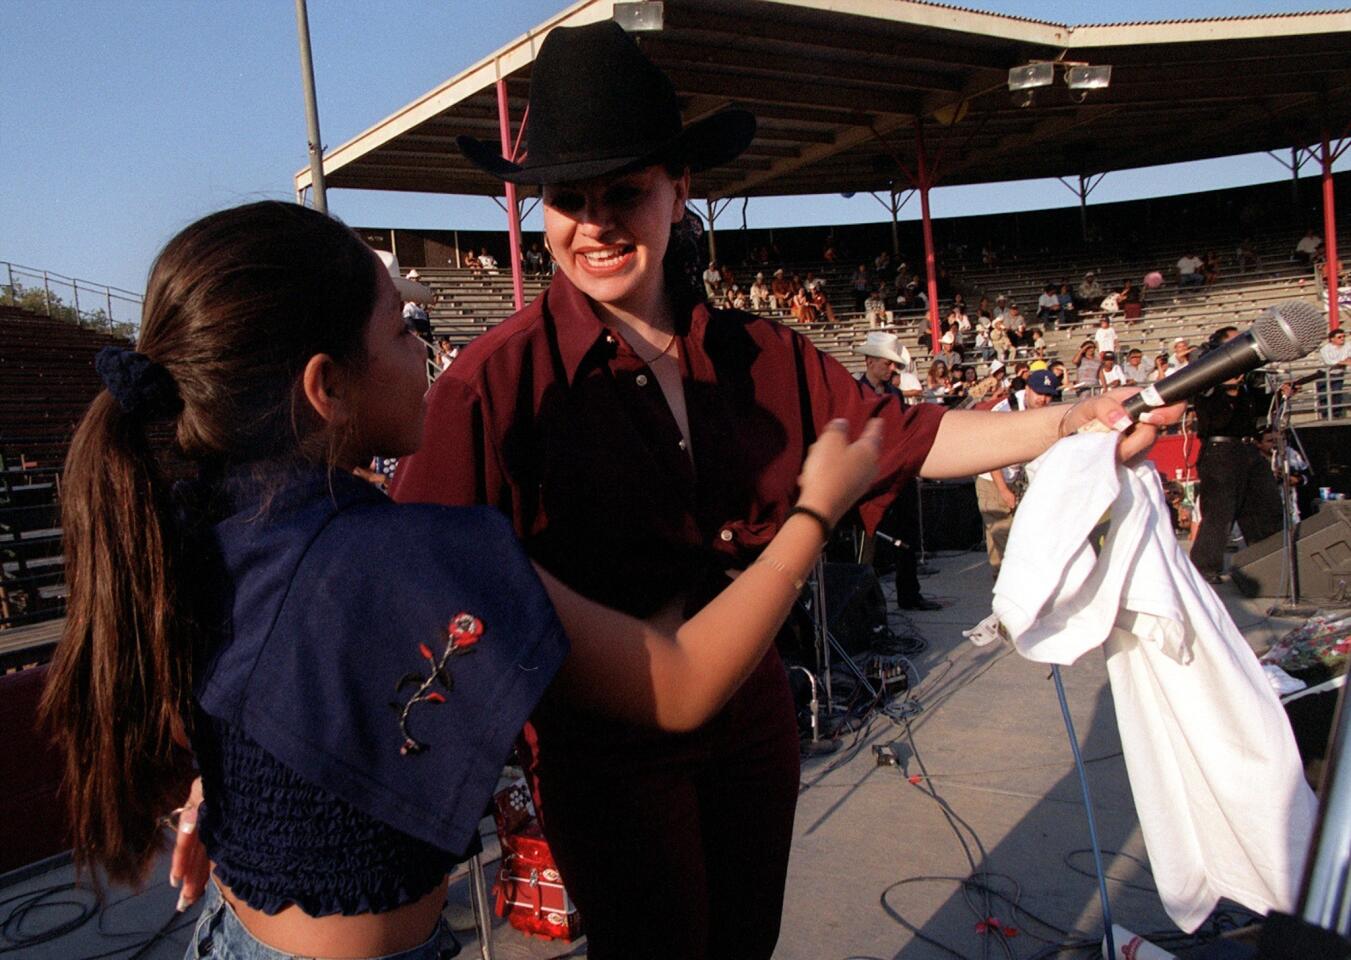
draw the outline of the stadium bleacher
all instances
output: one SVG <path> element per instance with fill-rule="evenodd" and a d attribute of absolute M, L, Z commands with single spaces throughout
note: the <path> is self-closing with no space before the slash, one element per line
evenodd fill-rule
<path fill-rule="evenodd" d="M 1059 245 L 1033 249 L 1008 243 L 995 264 L 985 264 L 977 243 L 948 241 L 940 256 L 954 290 L 962 291 L 972 317 L 980 297 L 1004 295 L 1024 308 L 1030 326 L 1044 329 L 1047 357 L 1068 362 L 1098 320 L 1091 312 L 1068 327 L 1045 326 L 1034 319 L 1036 298 L 1047 281 L 1077 283 L 1092 269 L 1107 292 L 1127 277 L 1139 283 L 1148 271 L 1160 270 L 1166 282 L 1146 294 L 1142 316 L 1135 323 L 1116 318 L 1120 353 L 1138 346 L 1149 359 L 1181 336 L 1198 345 L 1219 325 L 1248 323 L 1263 309 L 1286 300 L 1316 300 L 1323 294 L 1314 268 L 1291 261 L 1292 229 L 1287 223 L 1248 238 L 1261 263 L 1242 271 L 1234 256 L 1238 238 L 1221 218 L 1207 235 L 1178 238 L 1159 230 L 1157 242 L 1143 243 L 1133 235 L 1116 242 L 1080 243 L 1066 230 L 1046 229 L 1034 219 L 1024 235 L 1051 236 Z M 0 629 L 25 627 L 62 614 L 65 596 L 58 511 L 62 465 L 75 424 L 100 386 L 92 365 L 94 353 L 117 338 L 12 307 L 0 306 Z M 870 327 L 856 308 L 851 277 L 859 262 L 870 262 L 883 246 L 876 231 L 867 238 L 855 237 L 853 253 L 835 263 L 808 257 L 734 267 L 738 282 L 748 287 L 755 272 L 782 266 L 789 275 L 821 277 L 837 321 L 796 324 L 788 310 L 766 310 L 764 314 L 794 327 L 855 373 L 862 367 L 855 349 Z M 436 294 L 429 311 L 434 335 L 462 345 L 514 312 L 510 270 L 492 272 L 418 265 L 419 276 Z M 1213 285 L 1179 288 L 1174 265 L 1184 251 L 1218 251 L 1221 273 Z M 923 309 L 890 314 L 885 324 L 901 336 L 923 374 L 931 355 L 921 341 L 929 326 Z M 1294 405 L 1296 423 L 1315 420 L 1315 390 L 1298 393 Z M 821 231 L 803 227 L 795 239 L 788 230 L 778 232 L 786 247 L 813 248 Z M 527 301 L 543 292 L 548 277 L 527 275 L 524 286 Z M 1170 199 L 1172 217 L 1214 195 Z M 1295 376 L 1319 370 L 1315 357 L 1293 366 Z M 1123 203 L 1116 222 L 1129 222 L 1135 208 Z M 968 241 L 989 225 L 979 224 L 964 231 Z M 1065 216 L 1065 211 L 1042 211 L 1028 217 Z M 1351 236 L 1338 241 L 1351 250 Z"/>

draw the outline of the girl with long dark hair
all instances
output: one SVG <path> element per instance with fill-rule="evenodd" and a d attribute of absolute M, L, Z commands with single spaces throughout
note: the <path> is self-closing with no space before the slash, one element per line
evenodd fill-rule
<path fill-rule="evenodd" d="M 351 473 L 378 455 L 410 455 L 421 440 L 426 383 L 424 346 L 402 321 L 397 283 L 355 234 L 333 219 L 295 205 L 265 202 L 213 214 L 184 229 L 162 252 L 150 274 L 137 350 L 107 348 L 96 363 L 106 385 L 78 427 L 66 465 L 62 509 L 70 599 L 64 635 L 53 660 L 42 711 L 63 753 L 75 858 L 81 866 L 102 865 L 114 881 L 142 880 L 163 841 L 158 822 L 182 796 L 195 758 L 206 795 L 197 827 L 215 874 L 188 955 L 273 960 L 294 956 L 430 959 L 454 955 L 454 940 L 438 923 L 450 868 L 476 851 L 478 823 L 515 737 L 550 684 L 559 703 L 629 724 L 685 732 L 715 716 L 764 654 L 833 525 L 875 475 L 879 424 L 850 445 L 839 422 L 826 429 L 802 470 L 799 505 L 754 567 L 694 618 L 646 623 L 599 606 L 532 565 L 502 515 L 492 509 L 397 504 Z M 170 487 L 146 436 L 155 422 L 171 423 L 176 447 L 199 477 Z"/>

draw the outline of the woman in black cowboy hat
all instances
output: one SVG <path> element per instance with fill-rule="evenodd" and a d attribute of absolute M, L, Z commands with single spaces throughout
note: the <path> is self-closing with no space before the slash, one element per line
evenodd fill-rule
<path fill-rule="evenodd" d="M 399 500 L 493 504 L 506 513 L 535 561 L 580 594 L 642 617 L 689 617 L 751 563 L 792 511 L 799 469 L 808 445 L 832 418 L 846 418 L 856 430 L 873 415 L 885 420 L 879 482 L 858 509 L 872 527 L 897 489 L 914 475 L 960 477 L 1036 456 L 1064 429 L 1098 416 L 1124 417 L 1120 404 L 1106 399 L 1063 416 L 1022 415 L 1021 433 L 1008 415 L 950 414 L 936 404 L 904 409 L 892 399 L 863 394 L 846 369 L 780 323 L 704 304 L 686 212 L 691 174 L 734 159 L 754 137 L 755 120 L 742 110 L 727 110 L 683 127 L 673 84 L 616 24 L 606 22 L 551 31 L 532 65 L 526 158 L 516 165 L 476 139 L 459 139 L 468 159 L 503 180 L 541 188 L 545 234 L 558 272 L 537 301 L 467 346 L 430 392 L 426 440 L 419 453 L 402 461 L 393 495 Z M 660 734 L 595 717 L 547 696 L 525 730 L 527 760 L 546 835 L 587 926 L 590 957 L 768 958 L 777 938 L 799 778 L 798 735 L 784 667 L 772 649 L 716 718 L 689 734 Z"/>

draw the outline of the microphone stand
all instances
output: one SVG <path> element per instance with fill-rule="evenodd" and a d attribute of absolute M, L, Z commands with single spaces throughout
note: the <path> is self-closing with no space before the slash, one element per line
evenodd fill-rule
<path fill-rule="evenodd" d="M 1282 579 L 1284 588 L 1285 600 L 1269 608 L 1268 616 L 1307 616 L 1313 613 L 1313 609 L 1301 605 L 1300 597 L 1297 540 L 1297 530 L 1292 521 L 1292 503 L 1295 499 L 1290 483 L 1290 466 L 1287 433 L 1290 428 L 1291 403 L 1289 398 L 1283 397 L 1280 391 L 1280 377 L 1273 373 L 1267 373 L 1267 384 L 1272 394 L 1272 403 L 1268 421 L 1275 436 L 1275 472 L 1281 491 L 1282 523 L 1282 547 L 1285 563 Z"/>

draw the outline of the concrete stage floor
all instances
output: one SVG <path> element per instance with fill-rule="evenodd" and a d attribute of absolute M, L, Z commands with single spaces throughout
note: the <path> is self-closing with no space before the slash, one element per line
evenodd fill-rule
<path fill-rule="evenodd" d="M 844 960 L 869 958 L 1032 957 L 1063 935 L 1040 921 L 1089 939 L 1101 936 L 1100 911 L 1080 788 L 1048 669 L 1023 660 L 1005 644 L 976 648 L 960 635 L 989 612 L 990 573 L 983 551 L 929 558 L 937 573 L 923 582 L 924 591 L 944 601 L 944 609 L 910 618 L 929 646 L 913 660 L 922 680 L 914 690 L 920 711 L 903 723 L 880 716 L 833 755 L 805 760 L 778 960 Z M 110 891 L 106 909 L 94 913 L 91 894 L 68 889 L 74 875 L 68 865 L 55 864 L 0 888 L 0 919 L 31 893 L 58 886 L 51 899 L 89 904 L 90 917 L 62 937 L 12 950 L 13 939 L 79 919 L 81 908 L 51 903 L 5 929 L 0 947 L 27 960 L 169 960 L 183 956 L 195 910 L 174 918 L 175 892 L 164 883 L 164 864 L 144 892 Z M 1093 654 L 1064 672 L 1069 702 L 1088 767 L 1116 921 L 1137 932 L 1173 930 L 1153 891 L 1120 748 L 1103 659 Z M 1227 584 L 1218 590 L 1254 648 L 1261 650 L 1299 621 L 1266 618 L 1267 601 L 1246 600 Z M 571 945 L 528 939 L 497 920 L 493 946 L 499 960 L 586 956 L 585 938 Z M 466 947 L 460 956 L 478 958 L 464 878 L 453 884 L 449 914 Z M 975 872 L 1016 900 L 1025 913 L 959 883 Z M 976 924 L 988 914 L 1018 932 L 1009 939 L 977 933 Z M 903 766 L 877 767 L 872 747 L 893 743 Z M 653 917 L 652 930 L 658 936 L 666 919 Z M 496 840 L 489 840 L 487 856 L 496 857 Z"/>

